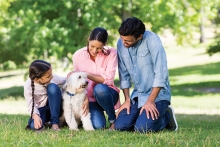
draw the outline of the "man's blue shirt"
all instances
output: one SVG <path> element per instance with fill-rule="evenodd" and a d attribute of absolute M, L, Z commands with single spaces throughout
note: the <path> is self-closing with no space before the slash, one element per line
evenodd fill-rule
<path fill-rule="evenodd" d="M 134 82 L 134 89 L 130 97 L 132 101 L 136 97 L 138 97 L 138 107 L 142 107 L 146 102 L 148 98 L 151 93 L 153 87 L 162 87 L 155 101 L 156 102 L 162 100 L 166 100 L 170 101 L 171 97 L 171 94 L 168 75 L 169 76 L 167 64 L 166 54 L 160 39 L 158 35 L 154 33 L 149 31 L 145 31 L 141 40 L 139 40 L 135 46 L 127 48 L 123 46 L 121 38 L 118 41 L 117 47 L 118 57 L 118 63 L 120 83 L 120 88 L 122 89 L 131 87 Z"/>

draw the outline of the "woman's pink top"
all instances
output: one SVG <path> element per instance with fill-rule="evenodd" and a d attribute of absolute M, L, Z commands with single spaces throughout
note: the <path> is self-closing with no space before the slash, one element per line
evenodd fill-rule
<path fill-rule="evenodd" d="M 114 48 L 110 48 L 109 46 L 110 54 L 108 55 L 104 55 L 103 53 L 99 53 L 96 58 L 95 61 L 91 60 L 90 55 L 87 50 L 87 46 L 83 48 L 78 50 L 73 54 L 73 60 L 74 70 L 77 71 L 82 71 L 87 72 L 92 74 L 101 75 L 104 79 L 103 85 L 104 84 L 105 84 L 114 89 L 119 93 L 120 91 L 114 84 L 114 80 L 116 69 L 118 65 L 117 52 Z M 88 85 L 87 90 L 87 94 L 90 102 L 95 102 L 96 100 L 94 96 L 93 95 L 93 90 L 96 84 L 95 82 L 88 79 L 89 84 Z M 120 106 L 120 97 L 119 99 L 115 106 L 115 109 L 118 109 Z"/>

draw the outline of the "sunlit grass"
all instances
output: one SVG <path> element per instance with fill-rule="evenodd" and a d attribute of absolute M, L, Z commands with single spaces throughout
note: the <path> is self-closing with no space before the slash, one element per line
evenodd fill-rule
<path fill-rule="evenodd" d="M 131 132 L 123 132 L 103 130 L 98 130 L 91 132 L 87 132 L 83 130 L 77 131 L 71 131 L 67 128 L 62 128 L 61 132 L 55 132 L 51 130 L 46 130 L 41 133 L 37 133 L 30 131 L 25 131 L 24 129 L 28 116 L 24 115 L 6 115 L 0 114 L 0 136 L 1 134 L 0 142 L 0 146 L 11 147 L 17 146 L 21 147 L 32 146 L 66 146 L 105 147 L 109 147 L 116 146 L 125 147 L 129 146 L 134 147 L 138 146 L 142 147 L 151 146 L 155 147 L 159 146 L 163 147 L 164 146 L 219 146 L 220 125 L 219 123 L 220 115 L 196 115 L 178 114 L 177 117 L 179 125 L 179 131 L 177 132 L 162 131 L 158 133 L 143 134 Z"/>

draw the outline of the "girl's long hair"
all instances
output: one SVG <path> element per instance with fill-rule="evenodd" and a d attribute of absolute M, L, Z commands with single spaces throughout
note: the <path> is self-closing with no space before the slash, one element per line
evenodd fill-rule
<path fill-rule="evenodd" d="M 28 124 L 25 128 L 26 130 L 30 129 L 30 125 L 32 118 L 32 117 L 34 110 L 34 102 L 35 104 L 34 97 L 34 89 L 35 91 L 34 80 L 36 78 L 40 78 L 51 68 L 51 64 L 43 60 L 36 60 L 32 62 L 29 68 L 29 78 L 31 79 L 32 95 L 32 108 L 30 118 L 28 122 Z"/>

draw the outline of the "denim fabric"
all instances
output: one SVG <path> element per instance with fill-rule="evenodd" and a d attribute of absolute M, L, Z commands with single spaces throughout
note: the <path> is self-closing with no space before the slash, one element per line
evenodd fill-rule
<path fill-rule="evenodd" d="M 132 87 L 132 81 L 134 85 L 134 89 L 131 95 L 131 99 L 134 104 L 133 98 L 138 97 L 138 108 L 142 107 L 146 102 L 152 90 L 152 87 L 162 87 L 155 101 L 156 102 L 161 100 L 165 100 L 170 101 L 171 97 L 171 93 L 170 88 L 168 76 L 169 75 L 167 65 L 166 54 L 159 37 L 154 32 L 146 31 L 143 35 L 142 39 L 138 41 L 136 45 L 132 47 L 126 48 L 122 43 L 121 39 L 118 40 L 117 48 L 119 68 L 120 88 L 122 89 Z"/>
<path fill-rule="evenodd" d="M 127 114 L 127 110 L 125 109 L 121 111 L 118 117 L 115 122 L 115 128 L 116 130 L 125 131 L 136 131 L 142 133 L 150 132 L 151 131 L 156 132 L 161 130 L 165 128 L 169 122 L 170 118 L 168 111 L 166 111 L 170 103 L 169 101 L 165 100 L 160 101 L 155 103 L 156 105 L 157 110 L 158 110 L 160 115 L 159 115 L 158 119 L 152 120 L 152 119 L 151 115 L 149 119 L 148 120 L 146 113 L 146 111 L 143 111 L 139 116 L 140 110 L 142 108 L 138 108 L 138 102 L 137 100 L 133 100 L 135 101 L 134 105 L 131 101 L 130 114 Z"/>
<path fill-rule="evenodd" d="M 90 102 L 89 109 L 90 107 L 91 118 L 93 126 L 96 129 L 105 128 L 106 124 L 105 116 L 103 111 L 105 111 L 108 116 L 108 119 L 110 123 L 114 123 L 116 117 L 115 112 L 114 106 L 117 102 L 119 98 L 119 93 L 115 90 L 112 88 L 111 88 L 104 84 L 98 84 L 94 87 L 94 91 L 93 94 L 96 99 L 96 102 Z"/>
<path fill-rule="evenodd" d="M 50 124 L 59 124 L 59 117 L 62 113 L 62 97 L 60 88 L 55 84 L 54 83 L 50 83 L 47 87 L 48 101 L 47 105 L 38 109 L 40 113 L 40 117 L 42 120 L 42 124 L 49 121 L 52 123 Z M 30 124 L 30 128 L 34 130 L 35 130 L 34 125 L 34 119 L 30 119 L 32 120 L 29 120 Z"/>

